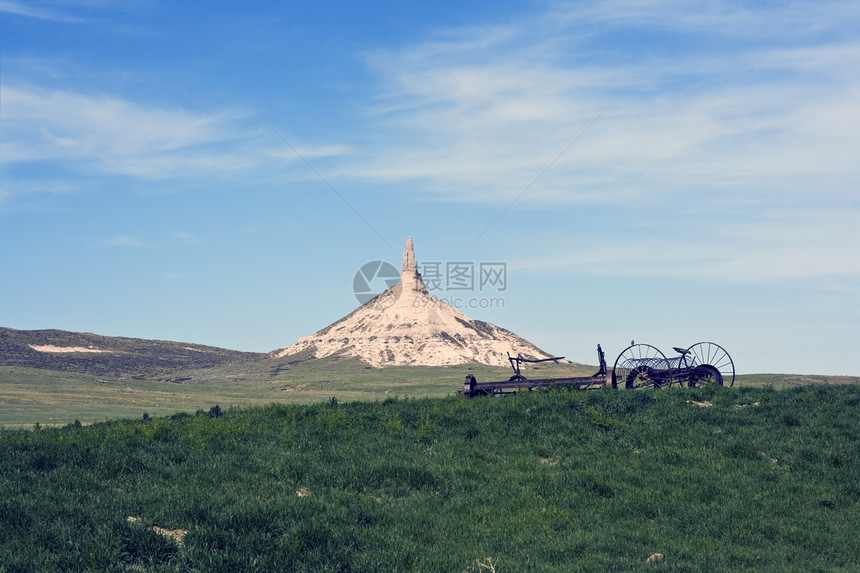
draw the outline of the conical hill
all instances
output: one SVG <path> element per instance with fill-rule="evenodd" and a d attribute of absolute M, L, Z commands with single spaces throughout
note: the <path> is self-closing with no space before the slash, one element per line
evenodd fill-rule
<path fill-rule="evenodd" d="M 410 365 L 440 366 L 475 362 L 488 365 L 509 366 L 508 353 L 513 356 L 519 354 L 528 358 L 550 358 L 548 354 L 512 332 L 487 322 L 474 320 L 430 294 L 417 270 L 411 236 L 407 244 L 400 281 L 396 284 L 340 320 L 276 353 L 276 358 L 301 353 L 319 358 L 331 355 L 356 356 L 371 366 Z"/>

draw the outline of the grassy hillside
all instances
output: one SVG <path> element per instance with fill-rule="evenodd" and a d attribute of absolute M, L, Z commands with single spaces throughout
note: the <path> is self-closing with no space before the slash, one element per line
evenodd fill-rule
<path fill-rule="evenodd" d="M 810 386 L 783 391 L 755 388 L 674 389 L 657 391 L 526 392 L 503 398 L 394 400 L 309 405 L 274 405 L 59 428 L 0 431 L 0 572 L 15 571 L 479 571 L 586 571 L 651 571 L 648 558 L 658 553 L 657 568 L 668 571 L 855 571 L 860 569 L 860 422 L 860 385 Z"/>
<path fill-rule="evenodd" d="M 260 358 L 262 354 L 241 352 L 194 344 L 118 337 L 107 337 L 86 333 L 80 333 L 57 330 L 18 330 L 0 327 L 0 366 L 13 366 L 123 378 L 128 377 L 150 377 L 163 376 L 180 369 L 206 368 L 220 365 L 244 362 Z M 92 352 L 43 352 L 33 347 L 76 348 L 89 350 Z"/>

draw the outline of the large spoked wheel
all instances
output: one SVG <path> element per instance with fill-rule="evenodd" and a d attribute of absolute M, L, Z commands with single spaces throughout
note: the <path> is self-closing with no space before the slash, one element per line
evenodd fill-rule
<path fill-rule="evenodd" d="M 685 355 L 685 361 L 688 372 L 687 376 L 688 386 L 726 385 L 732 387 L 736 376 L 733 362 L 729 354 L 720 345 L 710 342 L 699 342 L 689 347 Z"/>
<path fill-rule="evenodd" d="M 660 387 L 671 382 L 671 373 L 668 362 L 665 356 L 660 350 L 653 346 L 645 344 L 634 344 L 623 351 L 616 360 L 612 373 L 611 384 L 613 388 L 622 388 Z"/>

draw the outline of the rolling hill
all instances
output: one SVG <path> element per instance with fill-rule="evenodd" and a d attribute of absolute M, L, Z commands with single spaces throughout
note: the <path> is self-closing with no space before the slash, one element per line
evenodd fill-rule
<path fill-rule="evenodd" d="M 190 343 L 119 337 L 109 337 L 88 333 L 81 333 L 58 330 L 18 330 L 0 327 L 0 366 L 15 366 L 120 378 L 140 376 L 151 377 L 164 376 L 179 370 L 207 368 L 250 361 L 265 357 L 267 354 L 242 352 Z"/>

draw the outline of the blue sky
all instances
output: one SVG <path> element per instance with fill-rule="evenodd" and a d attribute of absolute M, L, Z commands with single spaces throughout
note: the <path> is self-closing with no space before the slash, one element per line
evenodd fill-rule
<path fill-rule="evenodd" d="M 437 290 L 469 315 L 512 330 L 550 352 L 592 364 L 598 342 L 613 359 L 633 338 L 665 350 L 711 339 L 729 350 L 740 373 L 777 372 L 860 375 L 860 39 L 860 4 L 849 2 L 369 2 L 274 3 L 65 0 L 0 3 L 0 325 L 23 329 L 56 328 L 102 334 L 185 341 L 262 352 L 286 346 L 355 309 L 352 277 L 366 261 L 383 260 L 399 266 L 406 237 L 413 235 L 418 263 L 505 263 L 506 289 Z"/>

